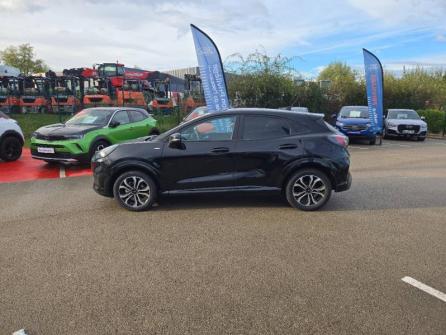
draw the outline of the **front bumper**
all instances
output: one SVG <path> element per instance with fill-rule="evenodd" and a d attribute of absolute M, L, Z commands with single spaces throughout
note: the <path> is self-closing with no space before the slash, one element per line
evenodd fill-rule
<path fill-rule="evenodd" d="M 85 163 L 89 162 L 89 155 L 88 151 L 79 144 L 79 141 L 73 140 L 49 141 L 32 138 L 30 147 L 31 151 L 32 158 L 37 159 L 48 161 L 62 162 L 67 163 Z M 55 153 L 47 153 L 39 152 L 37 148 L 44 148 L 53 149 Z"/>
<path fill-rule="evenodd" d="M 412 133 L 402 132 L 398 130 L 398 127 L 394 127 L 390 128 L 390 127 L 386 129 L 386 134 L 387 136 L 400 137 L 426 137 L 427 133 L 427 129 L 420 129 L 419 131 L 415 131 Z"/>
<path fill-rule="evenodd" d="M 93 172 L 93 178 L 94 180 L 93 185 L 93 189 L 99 194 L 103 196 L 109 197 L 113 197 L 113 193 L 111 179 L 111 175 L 109 169 L 108 170 L 107 158 L 100 158 L 95 155 L 92 160 L 91 164 L 91 168 Z"/>
<path fill-rule="evenodd" d="M 362 130 L 349 130 L 345 129 L 342 127 L 337 126 L 337 129 L 342 133 L 350 138 L 373 138 L 377 135 L 376 134 L 368 129 Z"/>

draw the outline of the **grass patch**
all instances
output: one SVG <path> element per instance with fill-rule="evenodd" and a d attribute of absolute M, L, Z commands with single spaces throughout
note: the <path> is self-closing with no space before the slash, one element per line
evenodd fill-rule
<path fill-rule="evenodd" d="M 58 114 L 11 114 L 10 117 L 16 120 L 19 124 L 24 134 L 25 140 L 25 147 L 29 147 L 30 143 L 31 134 L 40 127 L 55 123 L 64 122 L 70 118 L 70 115 L 61 115 L 61 119 Z M 158 129 L 162 132 L 169 130 L 179 124 L 182 119 L 182 114 L 176 114 L 163 116 L 164 115 L 154 115 L 155 119 L 157 119 L 158 123 Z"/>
<path fill-rule="evenodd" d="M 10 114 L 10 117 L 18 122 L 24 134 L 25 140 L 25 146 L 29 147 L 31 135 L 34 131 L 43 126 L 60 122 L 59 115 L 55 114 Z M 62 123 L 69 118 L 69 115 L 62 115 Z"/>

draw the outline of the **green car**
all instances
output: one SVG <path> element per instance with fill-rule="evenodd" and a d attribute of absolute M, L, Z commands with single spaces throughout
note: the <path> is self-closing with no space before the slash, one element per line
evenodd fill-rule
<path fill-rule="evenodd" d="M 42 127 L 33 132 L 31 139 L 31 154 L 33 158 L 50 162 L 83 163 L 89 163 L 94 153 L 110 145 L 150 135 L 158 135 L 157 122 L 146 110 L 135 108 L 105 107 L 84 109 L 70 119 L 64 124 L 55 124 Z"/>

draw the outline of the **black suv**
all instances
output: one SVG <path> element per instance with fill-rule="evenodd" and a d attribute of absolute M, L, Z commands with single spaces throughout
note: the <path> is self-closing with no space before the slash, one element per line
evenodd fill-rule
<path fill-rule="evenodd" d="M 94 173 L 94 188 L 100 195 L 115 197 L 123 208 L 135 211 L 146 210 L 152 206 L 159 194 L 169 194 L 226 191 L 283 191 L 289 203 L 296 208 L 304 210 L 315 210 L 321 207 L 329 200 L 332 190 L 338 192 L 348 190 L 352 181 L 349 172 L 349 154 L 347 150 L 348 139 L 331 126 L 324 122 L 320 114 L 308 114 L 266 109 L 233 109 L 223 112 L 211 113 L 182 124 L 156 137 L 140 141 L 110 146 L 97 153 L 92 159 L 92 169 Z"/>

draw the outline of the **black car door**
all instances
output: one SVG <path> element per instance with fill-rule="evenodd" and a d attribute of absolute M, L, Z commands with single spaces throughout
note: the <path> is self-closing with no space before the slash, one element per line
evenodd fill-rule
<path fill-rule="evenodd" d="M 235 164 L 233 156 L 234 144 L 234 139 L 237 122 L 237 116 L 233 115 L 225 115 L 227 116 L 212 117 L 195 122 L 182 128 L 179 132 L 181 136 L 181 145 L 178 147 L 172 147 L 167 141 L 164 145 L 160 170 L 162 175 L 161 177 L 166 190 L 189 190 L 207 188 L 211 188 L 234 187 L 234 176 Z"/>
<path fill-rule="evenodd" d="M 303 133 L 295 130 L 300 127 L 294 123 L 297 122 L 283 117 L 260 115 L 245 115 L 243 118 L 240 137 L 234 152 L 234 156 L 236 161 L 236 185 L 244 187 L 280 187 L 277 183 L 283 168 L 286 163 L 303 154 L 303 148 L 298 134 Z"/>

